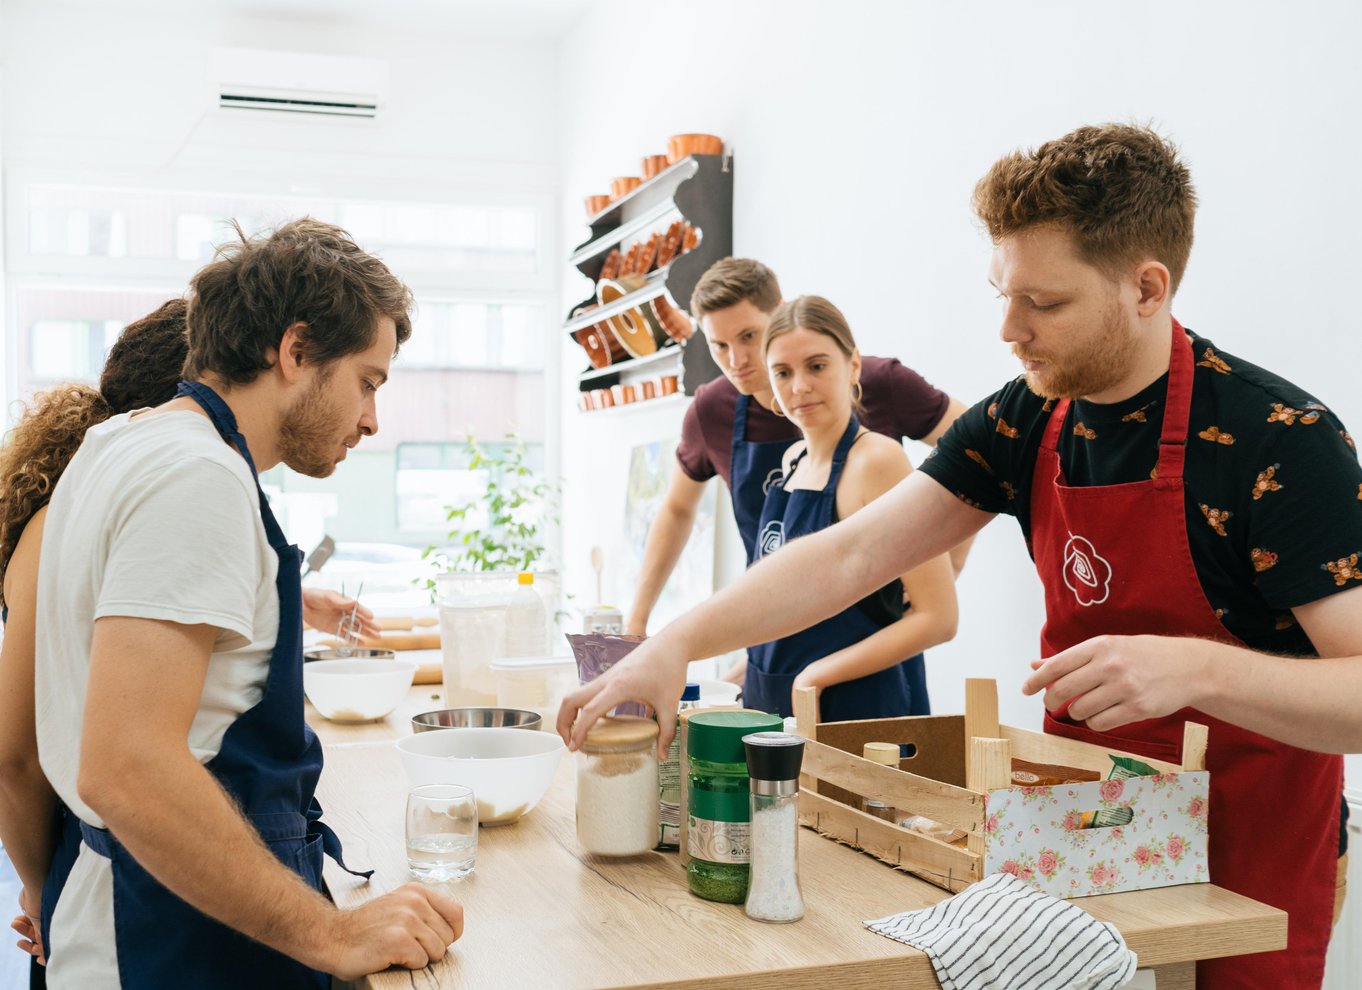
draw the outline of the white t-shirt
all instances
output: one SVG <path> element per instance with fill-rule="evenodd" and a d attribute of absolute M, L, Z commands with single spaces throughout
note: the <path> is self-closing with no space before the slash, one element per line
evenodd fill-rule
<path fill-rule="evenodd" d="M 186 410 L 166 413 L 117 416 L 91 429 L 55 489 L 48 513 L 40 559 L 36 622 L 36 721 L 40 764 L 59 796 L 82 820 L 99 827 L 104 823 L 80 800 L 76 787 L 94 621 L 108 615 L 215 625 L 219 631 L 186 745 L 203 764 L 216 756 L 229 725 L 260 700 L 278 628 L 277 559 L 264 531 L 254 482 L 241 454 L 224 442 L 206 417 Z M 53 945 L 58 947 L 47 974 L 50 987 L 90 988 L 118 985 L 114 939 L 111 862 L 83 846 L 53 915 Z M 153 712 L 126 713 L 130 722 L 154 716 Z"/>

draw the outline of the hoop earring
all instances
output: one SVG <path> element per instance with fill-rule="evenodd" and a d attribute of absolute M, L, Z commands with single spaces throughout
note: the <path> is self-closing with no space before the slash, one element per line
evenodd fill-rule
<path fill-rule="evenodd" d="M 853 392 L 852 396 L 854 404 L 858 405 L 862 404 L 863 394 L 863 386 L 859 381 L 855 381 L 852 386 Z"/>
<path fill-rule="evenodd" d="M 781 410 L 779 400 L 774 401 L 770 411 L 779 418 L 786 418 L 784 413 Z"/>

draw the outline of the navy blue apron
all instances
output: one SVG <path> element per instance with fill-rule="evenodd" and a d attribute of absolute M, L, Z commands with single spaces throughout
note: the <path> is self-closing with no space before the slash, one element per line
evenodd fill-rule
<path fill-rule="evenodd" d="M 729 488 L 736 521 L 745 546 L 749 566 L 760 555 L 756 550 L 756 540 L 768 491 L 781 479 L 783 456 L 796 438 L 792 437 L 775 441 L 748 442 L 745 435 L 751 396 L 740 394 L 737 402 L 732 437 Z"/>
<path fill-rule="evenodd" d="M 213 390 L 199 383 L 181 382 L 177 395 L 192 397 L 206 412 L 220 435 L 240 452 L 256 478 L 261 514 L 269 542 L 278 557 L 279 626 L 261 701 L 230 724 L 219 752 L 206 766 L 229 793 L 275 856 L 321 893 L 323 853 L 341 862 L 340 840 L 320 819 L 322 811 L 313 794 L 323 765 L 321 743 L 303 719 L 301 550 L 288 543 L 259 487 L 257 471 L 232 411 Z M 68 814 L 86 844 L 113 863 L 115 933 L 122 990 L 161 990 L 168 987 L 193 987 L 197 990 L 232 990 L 254 987 L 284 990 L 328 990 L 330 978 L 211 919 L 170 892 L 141 867 L 107 830 L 94 828 Z M 49 884 L 59 893 L 67 877 L 49 875 Z M 57 901 L 44 890 L 44 907 Z"/>
<path fill-rule="evenodd" d="M 869 637 L 883 628 L 856 604 L 802 632 L 750 648 L 742 698 L 745 706 L 785 716 L 792 715 L 791 693 L 795 677 L 811 663 Z M 929 714 L 923 656 L 919 654 L 899 664 L 867 676 L 825 688 L 820 695 L 820 721 L 837 721 Z M 836 448 L 826 484 L 822 490 L 786 490 L 782 482 L 772 485 L 764 503 L 757 545 L 756 557 L 769 555 L 789 540 L 825 529 L 833 523 L 836 506 L 836 492 L 852 442 L 856 439 L 860 425 L 854 413 Z"/>

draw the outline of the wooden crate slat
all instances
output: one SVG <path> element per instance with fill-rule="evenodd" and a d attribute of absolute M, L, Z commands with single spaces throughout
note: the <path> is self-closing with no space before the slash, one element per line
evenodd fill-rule
<path fill-rule="evenodd" d="M 965 850 L 898 827 L 854 808 L 848 807 L 807 789 L 802 789 L 800 795 L 800 822 L 816 831 L 874 856 L 887 864 L 906 870 L 938 886 L 956 892 L 982 879 L 982 858 Z"/>
<path fill-rule="evenodd" d="M 860 757 L 866 742 L 886 742 L 914 745 L 917 754 L 901 761 L 901 768 L 919 776 L 960 786 L 965 785 L 965 724 L 963 715 L 948 716 L 916 716 L 870 720 L 818 723 L 812 739 Z"/>
<path fill-rule="evenodd" d="M 882 766 L 819 742 L 806 740 L 802 769 L 804 773 L 857 796 L 872 798 L 902 811 L 919 815 L 972 832 L 982 832 L 985 802 L 982 794 L 900 770 Z M 819 793 L 834 800 L 842 800 L 819 787 Z"/>
<path fill-rule="evenodd" d="M 1051 763 L 1097 771 L 1106 779 L 1112 767 L 1108 754 L 1129 757 L 1145 763 L 1161 772 L 1180 772 L 1183 768 L 1179 765 L 1112 748 L 1107 748 L 1059 736 L 1002 725 L 1000 729 L 1001 737 L 1012 742 L 1012 756 L 1039 763 Z"/>

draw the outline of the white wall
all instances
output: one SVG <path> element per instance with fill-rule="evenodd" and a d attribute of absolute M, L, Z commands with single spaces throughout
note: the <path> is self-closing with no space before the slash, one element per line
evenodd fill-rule
<path fill-rule="evenodd" d="M 196 168 L 286 171 L 299 186 L 338 175 L 389 184 L 398 196 L 407 182 L 466 179 L 501 186 L 552 188 L 557 151 L 554 106 L 557 49 L 549 42 L 503 42 L 463 37 L 447 25 L 433 31 L 409 17 L 387 16 L 366 23 L 339 17 L 294 21 L 226 5 L 198 5 L 189 16 L 174 10 L 139 9 L 135 4 L 7 1 L 0 57 L 11 85 L 6 106 L 7 165 L 97 168 L 105 178 L 132 171 L 155 175 Z M 389 63 L 391 78 L 387 104 L 377 122 L 339 122 L 224 114 L 216 111 L 207 55 L 217 45 L 382 58 Z"/>
<path fill-rule="evenodd" d="M 606 189 L 610 176 L 634 173 L 639 155 L 661 151 L 670 133 L 699 130 L 721 134 L 736 151 L 735 251 L 771 263 L 788 295 L 823 293 L 845 310 L 865 352 L 896 355 L 953 394 L 970 402 L 999 387 L 1018 370 L 997 336 L 999 308 L 985 280 L 989 245 L 972 220 L 968 202 L 972 185 L 998 155 L 1018 145 L 1035 145 L 1085 122 L 1148 120 L 1181 145 L 1201 194 L 1197 242 L 1175 313 L 1191 328 L 1313 390 L 1362 436 L 1362 394 L 1355 385 L 1362 355 L 1355 301 L 1362 205 L 1353 193 L 1362 144 L 1355 125 L 1362 69 L 1356 54 L 1362 8 L 1347 2 L 1106 5 L 1052 0 L 1026 3 L 725 2 L 698 0 L 682 8 L 608 2 L 595 7 L 562 44 L 563 253 L 583 239 L 580 197 Z M 998 677 L 1004 721 L 1038 724 L 1040 707 L 1017 690 L 1036 649 L 1043 600 L 1016 526 L 1004 518 L 985 529 L 959 586 L 962 602 L 961 635 L 928 659 L 934 704 L 939 711 L 962 711 L 965 674 Z M 585 498 L 611 509 L 622 502 L 622 471 L 600 451 L 665 428 L 669 424 L 593 425 L 565 404 L 564 446 L 573 530 L 565 541 L 570 585 L 589 544 L 616 539 L 612 512 L 581 513 Z M 564 346 L 565 386 L 585 362 L 571 344 Z M 564 302 L 586 295 L 586 282 L 569 274 Z"/>

